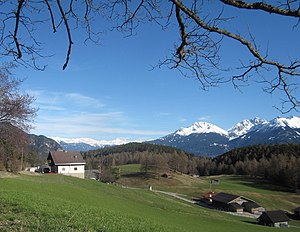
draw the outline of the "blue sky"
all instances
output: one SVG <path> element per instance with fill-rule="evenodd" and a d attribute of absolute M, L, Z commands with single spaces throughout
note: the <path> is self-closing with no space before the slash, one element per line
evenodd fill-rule
<path fill-rule="evenodd" d="M 169 69 L 165 67 L 152 69 L 160 60 L 164 59 L 178 37 L 178 30 L 176 26 L 171 26 L 163 32 L 156 24 L 146 24 L 137 30 L 137 35 L 126 38 L 121 33 L 108 31 L 102 34 L 100 46 L 88 42 L 87 46 L 81 42 L 85 39 L 79 31 L 73 31 L 74 45 L 69 65 L 65 71 L 62 70 L 67 48 L 66 38 L 63 31 L 54 36 L 46 27 L 41 29 L 40 38 L 45 44 L 44 52 L 54 55 L 40 61 L 48 65 L 45 71 L 36 71 L 29 68 L 20 67 L 15 70 L 15 76 L 28 78 L 22 85 L 22 89 L 36 97 L 35 106 L 40 107 L 34 123 L 35 128 L 30 133 L 71 138 L 84 137 L 99 139 L 106 139 L 125 138 L 129 140 L 146 140 L 160 137 L 198 121 L 206 121 L 227 129 L 243 119 L 249 119 L 257 116 L 269 120 L 282 114 L 272 106 L 280 104 L 280 94 L 267 94 L 262 91 L 263 86 L 251 80 L 249 86 L 242 88 L 242 92 L 235 89 L 231 83 L 224 84 L 206 91 L 201 90 L 199 83 L 195 80 L 182 77 L 178 71 Z M 300 51 L 300 38 L 299 25 L 296 29 L 290 30 L 296 22 L 292 20 L 287 20 L 282 17 L 274 16 L 269 20 L 269 14 L 254 13 L 248 14 L 239 14 L 230 9 L 226 13 L 239 16 L 238 20 L 242 22 L 242 27 L 232 23 L 231 28 L 241 33 L 250 30 L 262 46 L 267 45 L 271 54 L 280 57 L 299 57 Z M 248 59 L 246 49 L 226 39 L 221 50 L 223 63 L 232 68 L 241 59 Z M 296 111 L 282 116 L 286 117 L 296 115 Z M 236 71 L 232 70 L 221 75 L 231 75 Z M 271 49 L 276 46 L 276 50 Z M 293 42 L 294 46 L 290 47 Z"/>

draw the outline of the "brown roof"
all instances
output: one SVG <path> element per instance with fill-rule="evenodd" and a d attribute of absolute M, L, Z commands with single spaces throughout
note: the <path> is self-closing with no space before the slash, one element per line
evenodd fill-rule
<path fill-rule="evenodd" d="M 80 152 L 74 151 L 51 151 L 50 153 L 49 151 L 48 161 L 51 155 L 53 162 L 55 165 L 68 164 L 85 164 L 85 162 Z"/>
<path fill-rule="evenodd" d="M 217 194 L 212 197 L 212 200 L 215 201 L 227 204 L 233 200 L 234 200 L 240 197 L 240 196 L 235 195 L 221 192 Z"/>
<path fill-rule="evenodd" d="M 260 221 L 265 221 L 274 223 L 281 222 L 285 222 L 289 221 L 289 219 L 285 213 L 281 210 L 278 210 L 274 211 L 267 211 L 263 212 L 261 216 L 257 219 Z"/>
<path fill-rule="evenodd" d="M 253 208 L 251 209 L 256 208 L 262 207 L 261 206 L 254 202 L 243 202 L 242 205 L 243 206 L 246 208 Z"/>

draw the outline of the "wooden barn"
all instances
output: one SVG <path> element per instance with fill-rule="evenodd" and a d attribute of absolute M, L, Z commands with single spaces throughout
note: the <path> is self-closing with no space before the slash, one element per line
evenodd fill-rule
<path fill-rule="evenodd" d="M 85 162 L 80 152 L 70 151 L 50 151 L 47 159 L 48 161 L 48 165 L 50 166 L 51 172 L 80 178 L 85 178 Z"/>
<path fill-rule="evenodd" d="M 282 227 L 287 227 L 289 226 L 288 223 L 290 219 L 287 216 L 282 210 L 278 210 L 274 211 L 267 211 L 263 212 L 259 218 L 257 219 L 259 224 L 268 226 L 277 227 L 284 228 Z"/>
<path fill-rule="evenodd" d="M 215 208 L 224 210 L 237 212 L 241 212 L 241 211 L 243 207 L 241 206 L 243 202 L 244 202 L 248 201 L 240 196 L 221 192 L 212 197 L 212 204 Z M 237 206 L 238 204 L 239 206 L 239 207 Z M 234 203 L 236 204 L 233 204 Z"/>
<path fill-rule="evenodd" d="M 243 202 L 242 205 L 244 209 L 244 211 L 248 212 L 252 214 L 263 214 L 261 213 L 265 211 L 265 209 L 256 203 L 251 201 L 247 201 L 249 202 Z"/>

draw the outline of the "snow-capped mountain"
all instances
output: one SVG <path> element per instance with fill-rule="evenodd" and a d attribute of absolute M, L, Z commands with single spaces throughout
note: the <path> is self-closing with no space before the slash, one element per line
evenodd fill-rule
<path fill-rule="evenodd" d="M 251 130 L 255 130 L 258 126 L 264 125 L 268 123 L 266 120 L 256 117 L 253 119 L 247 120 L 249 119 L 243 120 L 244 121 L 238 123 L 234 126 L 228 130 L 228 134 L 231 140 L 241 136 L 251 131 Z"/>
<path fill-rule="evenodd" d="M 103 140 L 97 140 L 89 138 L 68 138 L 54 137 L 50 137 L 63 147 L 64 150 L 86 151 L 94 149 L 102 148 L 107 146 L 120 145 L 125 144 L 131 142 L 126 139 Z"/>
<path fill-rule="evenodd" d="M 295 129 L 300 129 L 300 117 L 293 116 L 293 117 L 286 118 L 278 117 L 270 121 L 269 120 L 268 126 L 271 127 L 289 127 Z"/>
<path fill-rule="evenodd" d="M 182 128 L 178 130 L 173 133 L 159 139 L 149 142 L 151 143 L 170 146 L 176 147 L 191 153 L 199 155 L 212 156 L 224 153 L 224 151 L 227 151 L 227 144 L 229 139 L 228 132 L 213 124 L 205 122 L 197 122 L 186 128 Z"/>
<path fill-rule="evenodd" d="M 247 133 L 243 134 L 237 138 L 230 141 L 230 146 L 234 148 L 236 147 L 240 147 L 258 144 L 287 144 L 289 143 L 300 144 L 300 117 L 293 116 L 288 118 L 278 117 L 262 124 L 254 127 L 249 131 Z"/>
<path fill-rule="evenodd" d="M 215 125 L 204 122 L 197 122 L 188 127 L 179 129 L 173 133 L 159 139 L 150 142 L 150 143 L 173 146 L 198 155 L 215 156 L 226 152 L 234 148 L 258 144 L 276 144 L 293 143 L 300 144 L 300 117 L 293 116 L 288 118 L 278 117 L 272 120 L 268 121 L 258 118 L 244 120 L 238 123 L 227 131 Z"/>
<path fill-rule="evenodd" d="M 228 132 L 213 124 L 205 122 L 197 122 L 186 128 L 185 128 L 180 129 L 174 133 L 181 136 L 187 136 L 196 133 L 215 133 L 226 136 L 228 135 Z"/>

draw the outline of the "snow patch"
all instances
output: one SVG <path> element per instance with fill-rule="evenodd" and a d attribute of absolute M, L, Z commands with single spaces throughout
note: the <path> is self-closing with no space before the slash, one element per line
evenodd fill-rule
<path fill-rule="evenodd" d="M 186 128 L 183 128 L 175 132 L 175 135 L 186 136 L 196 133 L 215 133 L 223 135 L 228 136 L 228 132 L 215 125 L 210 123 L 204 122 L 197 122 Z"/>
<path fill-rule="evenodd" d="M 49 137 L 59 143 L 63 142 L 69 144 L 76 144 L 83 143 L 87 144 L 91 146 L 98 147 L 109 146 L 127 144 L 125 143 L 133 142 L 126 139 L 119 139 L 119 138 L 112 140 L 97 140 L 89 138 L 69 138 L 53 137 Z"/>

